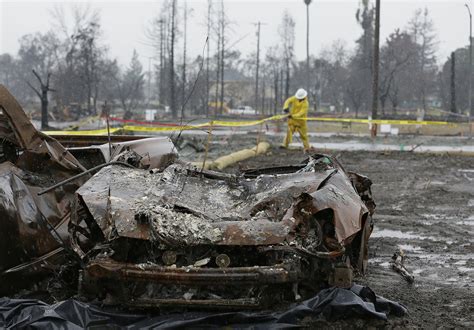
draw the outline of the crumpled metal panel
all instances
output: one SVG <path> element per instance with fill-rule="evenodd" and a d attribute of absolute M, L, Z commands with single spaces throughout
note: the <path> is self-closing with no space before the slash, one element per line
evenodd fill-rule
<path fill-rule="evenodd" d="M 0 164 L 0 233 L 1 237 L 0 242 L 0 271 L 28 260 L 33 256 L 39 256 L 56 248 L 58 244 L 51 235 L 44 222 L 42 213 L 35 200 L 37 196 L 32 191 L 24 182 L 25 174 L 11 163 L 8 162 Z M 59 209 L 56 207 L 54 211 L 58 217 Z"/>
<path fill-rule="evenodd" d="M 320 189 L 308 194 L 309 198 L 306 198 L 295 206 L 295 209 L 303 208 L 313 214 L 328 209 L 334 210 L 334 222 L 337 240 L 342 243 L 350 237 L 361 230 L 363 225 L 362 221 L 369 211 L 361 199 L 358 194 L 354 193 L 354 189 L 349 179 L 344 172 L 339 170 L 330 177 Z"/>
<path fill-rule="evenodd" d="M 133 151 L 141 157 L 139 167 L 146 169 L 158 169 L 162 170 L 178 159 L 178 153 L 171 139 L 167 137 L 154 137 L 139 139 L 133 141 L 117 142 L 111 144 L 112 154 L 110 155 L 109 143 L 96 146 L 78 147 L 67 149 L 73 153 L 84 151 L 98 151 L 103 157 L 103 162 L 118 160 L 122 153 L 129 151 Z"/>
<path fill-rule="evenodd" d="M 333 209 L 337 238 L 341 242 L 361 230 L 363 217 L 368 211 L 344 172 L 336 166 L 326 170 L 278 175 L 261 175 L 254 179 L 239 177 L 210 178 L 182 164 L 172 164 L 162 174 L 111 166 L 104 168 L 76 192 L 90 212 L 106 237 L 113 238 L 112 234 L 116 236 L 143 239 L 155 239 L 164 243 L 177 246 L 206 244 L 227 245 L 266 245 L 279 244 L 293 239 L 295 229 L 301 219 L 293 210 L 298 206 L 299 212 L 303 205 L 299 206 L 302 196 L 310 196 L 313 203 L 304 205 L 308 212 L 314 213 L 327 208 Z"/>
<path fill-rule="evenodd" d="M 34 167 L 38 162 L 33 159 L 36 155 L 42 155 L 46 154 L 50 156 L 52 165 L 58 165 L 64 169 L 79 172 L 85 170 L 81 164 L 59 143 L 55 139 L 36 130 L 28 118 L 19 104 L 3 85 L 0 85 L 0 107 L 3 116 L 7 118 L 10 127 L 15 136 L 15 143 L 23 152 L 18 161 L 20 167 L 25 168 L 35 169 Z"/>
<path fill-rule="evenodd" d="M 36 130 L 18 103 L 5 87 L 0 84 L 0 141 L 9 143 L 14 149 L 20 150 L 18 157 L 12 157 L 0 164 L 0 271 L 51 251 L 58 247 L 58 243 L 51 233 L 49 226 L 55 227 L 61 223 L 70 210 L 70 203 L 74 196 L 74 192 L 88 177 L 86 176 L 55 191 L 40 196 L 36 195 L 42 189 L 72 176 L 83 171 L 84 167 L 60 144 L 54 139 Z"/>

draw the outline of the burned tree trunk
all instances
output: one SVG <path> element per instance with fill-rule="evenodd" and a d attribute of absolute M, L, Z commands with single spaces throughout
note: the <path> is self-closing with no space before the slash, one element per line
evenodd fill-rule
<path fill-rule="evenodd" d="M 48 92 L 53 91 L 50 87 L 50 81 L 51 73 L 47 73 L 47 78 L 45 84 L 37 72 L 33 68 L 32 72 L 40 83 L 40 91 L 36 88 L 29 82 L 27 82 L 28 86 L 35 92 L 40 99 L 41 103 L 41 129 L 44 130 L 49 127 L 48 116 Z"/>

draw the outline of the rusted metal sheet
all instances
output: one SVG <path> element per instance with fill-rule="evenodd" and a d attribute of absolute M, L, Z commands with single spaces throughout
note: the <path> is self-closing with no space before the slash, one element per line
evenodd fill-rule
<path fill-rule="evenodd" d="M 99 259 L 89 263 L 85 270 L 89 277 L 97 279 L 122 280 L 130 280 L 151 281 L 160 283 L 197 285 L 214 284 L 229 281 L 230 283 L 251 284 L 274 284 L 289 283 L 297 281 L 297 275 L 295 271 L 290 271 L 284 268 L 283 265 L 252 267 L 209 268 L 183 267 L 178 268 L 174 267 L 165 267 L 157 265 L 121 263 L 108 259 Z"/>
<path fill-rule="evenodd" d="M 0 271 L 27 261 L 57 249 L 62 239 L 66 239 L 67 232 L 61 229 L 57 234 L 58 226 L 64 225 L 64 220 L 69 213 L 71 201 L 74 197 L 74 192 L 87 178 L 67 185 L 56 191 L 40 196 L 36 194 L 45 187 L 65 179 L 83 171 L 84 167 L 62 146 L 54 139 L 36 130 L 27 117 L 22 108 L 4 86 L 0 85 L 0 142 L 3 153 L 0 166 Z"/>
<path fill-rule="evenodd" d="M 53 138 L 42 133 L 35 129 L 19 104 L 3 85 L 0 85 L 0 108 L 2 111 L 2 116 L 8 121 L 8 125 L 15 137 L 13 143 L 23 151 L 18 160 L 19 166 L 34 170 L 39 164 L 39 159 L 34 159 L 34 155 L 47 155 L 51 158 L 49 162 L 52 165 L 58 165 L 66 170 L 79 171 L 85 170 L 81 164 L 59 143 Z M 11 133 L 5 137 L 11 138 Z"/>
<path fill-rule="evenodd" d="M 336 232 L 336 237 L 341 243 L 361 230 L 363 225 L 363 219 L 367 217 L 368 209 L 357 194 L 353 193 L 354 189 L 346 175 L 342 171 L 338 171 L 318 190 L 309 194 L 310 198 L 304 198 L 302 202 L 295 207 L 302 208 L 314 214 L 326 209 L 331 209 L 334 213 L 334 221 Z"/>

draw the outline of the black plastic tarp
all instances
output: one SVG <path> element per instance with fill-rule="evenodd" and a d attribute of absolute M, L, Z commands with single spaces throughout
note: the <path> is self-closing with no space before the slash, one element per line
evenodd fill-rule
<path fill-rule="evenodd" d="M 373 318 L 386 320 L 388 315 L 404 316 L 407 311 L 405 306 L 376 295 L 370 288 L 354 284 L 351 289 L 331 288 L 320 291 L 316 296 L 301 303 L 290 306 L 286 311 L 274 312 L 229 312 L 225 313 L 195 312 L 174 313 L 157 315 L 149 314 L 133 314 L 120 312 L 116 310 L 105 309 L 73 299 L 69 299 L 52 305 L 36 300 L 0 298 L 0 328 L 65 329 L 76 329 L 100 327 L 137 329 L 144 328 L 166 329 L 190 327 L 226 326 L 264 328 L 283 328 L 297 326 L 303 318 L 321 316 L 330 321 L 354 317 Z"/>

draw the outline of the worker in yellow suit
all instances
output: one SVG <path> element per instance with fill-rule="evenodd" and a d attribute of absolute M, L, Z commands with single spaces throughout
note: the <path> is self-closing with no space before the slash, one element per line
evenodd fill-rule
<path fill-rule="evenodd" d="M 301 88 L 300 87 L 294 96 L 288 98 L 285 102 L 283 108 L 284 112 L 289 114 L 288 121 L 288 127 L 286 136 L 283 142 L 283 147 L 288 148 L 289 144 L 291 143 L 293 134 L 298 131 L 304 146 L 305 151 L 310 149 L 307 132 L 307 119 L 309 104 L 307 97 L 307 91 Z"/>

